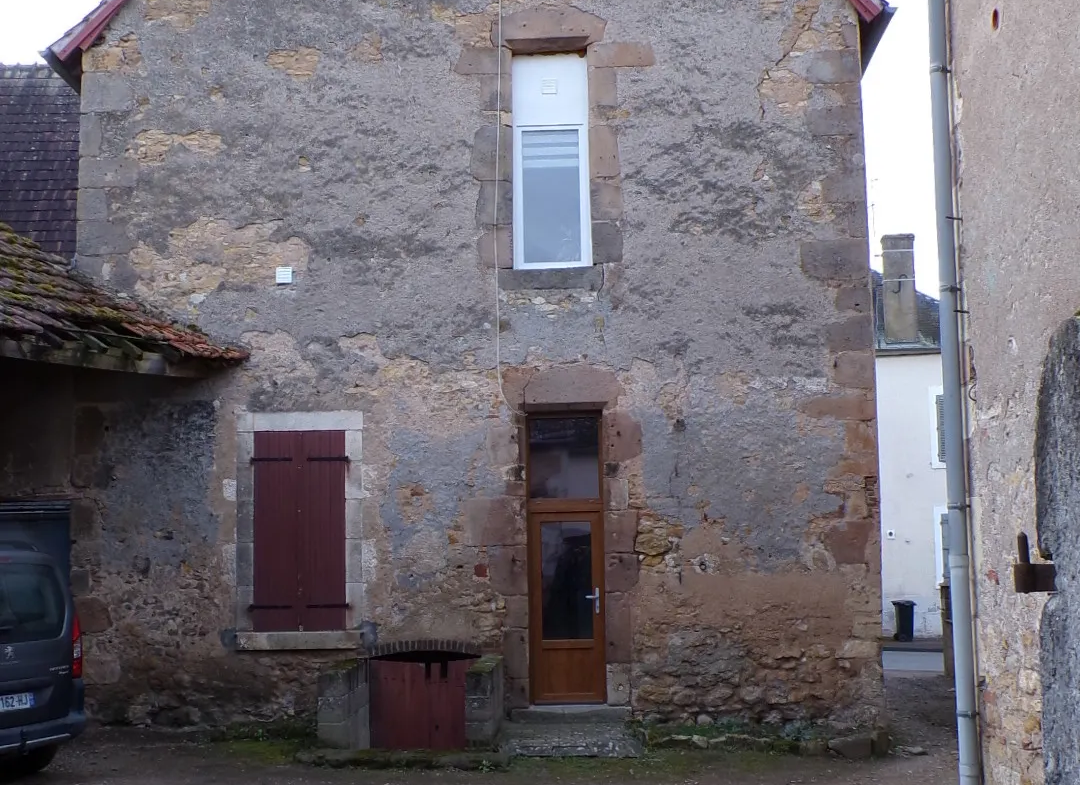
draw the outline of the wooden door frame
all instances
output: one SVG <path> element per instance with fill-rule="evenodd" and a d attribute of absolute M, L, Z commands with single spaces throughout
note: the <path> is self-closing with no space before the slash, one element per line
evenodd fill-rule
<path fill-rule="evenodd" d="M 601 410 L 559 410 L 528 413 L 523 428 L 522 451 L 525 470 L 527 557 L 527 586 L 529 641 L 529 696 L 531 704 L 572 702 L 605 704 L 607 699 L 606 674 L 606 615 L 605 546 L 604 420 Z M 585 701 L 568 696 L 562 699 L 537 700 L 536 688 L 538 683 L 536 676 L 540 652 L 543 647 L 542 594 L 533 582 L 539 578 L 541 554 L 539 528 L 543 522 L 587 520 L 591 524 L 592 542 L 591 560 L 594 579 L 600 595 L 600 613 L 595 613 L 592 644 L 597 647 L 604 662 L 603 686 L 600 698 Z M 529 495 L 531 451 L 529 437 L 530 422 L 540 419 L 586 418 L 597 420 L 597 465 L 599 497 L 590 499 L 532 499 Z M 587 648 L 583 646 L 573 646 L 571 641 L 564 641 L 566 645 L 547 648 Z"/>

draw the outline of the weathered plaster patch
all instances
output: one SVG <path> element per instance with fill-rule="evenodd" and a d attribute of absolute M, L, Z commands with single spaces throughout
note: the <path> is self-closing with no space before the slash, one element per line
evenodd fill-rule
<path fill-rule="evenodd" d="M 302 239 L 291 237 L 279 242 L 270 238 L 283 223 L 279 220 L 236 228 L 217 220 L 201 218 L 192 225 L 170 231 L 167 251 L 162 255 L 142 242 L 130 254 L 131 264 L 140 277 L 134 291 L 140 296 L 169 303 L 174 309 L 185 310 L 198 304 L 200 296 L 205 296 L 224 283 L 247 283 L 271 286 L 274 279 L 274 267 L 289 266 L 300 272 L 306 270 L 312 251 Z"/>
<path fill-rule="evenodd" d="M 270 67 L 283 71 L 288 75 L 302 79 L 310 78 L 314 75 L 322 53 L 317 49 L 309 47 L 300 47 L 295 50 L 275 50 L 268 55 L 266 62 Z"/>
<path fill-rule="evenodd" d="M 373 31 L 366 34 L 359 43 L 350 50 L 349 55 L 352 59 L 362 62 L 379 62 L 383 60 L 382 47 L 382 38 L 378 32 Z"/>
<path fill-rule="evenodd" d="M 174 134 L 158 130 L 148 130 L 138 134 L 126 151 L 128 156 L 133 157 L 141 163 L 149 165 L 155 165 L 163 163 L 168 153 L 174 146 L 181 145 L 195 153 L 212 157 L 225 148 L 221 135 L 204 130 L 199 130 L 186 134 Z"/>

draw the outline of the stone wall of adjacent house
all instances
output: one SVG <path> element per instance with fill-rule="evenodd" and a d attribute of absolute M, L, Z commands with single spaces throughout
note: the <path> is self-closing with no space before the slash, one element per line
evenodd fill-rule
<path fill-rule="evenodd" d="M 1053 337 L 1080 308 L 1080 284 L 1073 262 L 1080 235 L 1075 216 L 1075 186 L 1070 173 L 1080 166 L 1080 152 L 1065 142 L 1080 130 L 1074 107 L 1080 95 L 1076 80 L 1055 80 L 1055 89 L 1031 89 L 1042 74 L 1074 74 L 1078 67 L 1076 52 L 1063 45 L 1054 10 L 991 5 L 969 0 L 954 0 L 952 25 L 957 95 L 957 133 L 960 167 L 961 261 L 968 319 L 968 362 L 975 575 L 981 723 L 986 782 L 992 785 L 1036 785 L 1044 780 L 1043 750 L 1075 748 L 1075 725 L 1067 726 L 1071 709 L 1056 714 L 1057 727 L 1069 726 L 1067 736 L 1044 740 L 1043 707 L 1052 691 L 1065 692 L 1067 673 L 1047 674 L 1039 637 L 1068 646 L 1068 637 L 1043 629 L 1047 611 L 1063 623 L 1070 617 L 1069 596 L 1057 597 L 1053 608 L 1046 609 L 1046 596 L 1014 594 L 1011 572 L 1018 532 L 1027 532 L 1033 545 L 1045 536 L 1036 513 L 1036 430 L 1039 391 Z M 1075 538 L 1062 527 L 1058 511 L 1056 542 L 1069 543 Z M 1053 483 L 1067 489 L 1070 475 L 1062 472 Z M 1069 426 L 1062 422 L 1059 433 L 1067 434 Z M 1044 53 L 1033 62 L 1032 51 Z"/>
<path fill-rule="evenodd" d="M 508 152 L 495 146 L 495 124 L 510 122 L 509 83 L 499 88 L 497 4 L 485 1 L 131 0 L 84 60 L 79 264 L 113 284 L 253 351 L 243 369 L 187 390 L 182 403 L 137 403 L 130 419 L 110 425 L 94 455 L 126 466 L 97 512 L 102 530 L 139 530 L 139 537 L 105 544 L 93 593 L 111 613 L 110 675 L 96 691 L 140 705 L 187 695 L 191 705 L 290 709 L 318 666 L 302 653 L 232 652 L 237 465 L 237 422 L 252 412 L 354 411 L 363 413 L 362 497 L 360 616 L 379 639 L 460 638 L 504 654 L 509 705 L 528 701 L 528 653 L 520 409 L 529 405 L 602 403 L 604 415 L 609 700 L 656 719 L 729 714 L 777 721 L 821 716 L 852 724 L 873 721 L 881 705 L 879 564 L 874 395 L 856 22 L 847 0 L 763 0 L 711 10 L 689 0 L 664 5 L 589 0 L 573 4 L 503 1 L 507 47 L 553 27 L 587 47 L 590 66 L 594 269 L 525 276 L 510 269 Z M 143 433 L 172 455 L 127 447 Z M 293 267 L 295 283 L 275 286 L 277 266 Z M 158 668 L 151 653 L 168 650 L 171 668 Z"/>

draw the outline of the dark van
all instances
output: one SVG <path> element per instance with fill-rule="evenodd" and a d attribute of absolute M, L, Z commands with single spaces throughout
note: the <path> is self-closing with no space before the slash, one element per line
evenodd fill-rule
<path fill-rule="evenodd" d="M 50 764 L 59 746 L 80 734 L 85 726 L 81 635 L 66 575 L 62 576 L 53 559 L 28 545 L 0 542 L 0 772 L 18 775 L 36 773 Z"/>

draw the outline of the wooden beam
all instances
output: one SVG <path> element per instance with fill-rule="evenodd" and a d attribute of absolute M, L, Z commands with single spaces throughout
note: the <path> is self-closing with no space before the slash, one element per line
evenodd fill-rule
<path fill-rule="evenodd" d="M 107 342 L 121 349 L 125 354 L 133 359 L 137 360 L 141 359 L 143 355 L 143 351 L 133 343 L 125 337 L 118 334 L 101 324 L 100 328 Z"/>
<path fill-rule="evenodd" d="M 85 345 L 73 342 L 63 349 L 54 349 L 28 341 L 21 342 L 8 339 L 0 339 L 0 357 L 101 370 L 182 378 L 204 378 L 213 372 L 213 367 L 205 363 L 191 362 L 176 364 L 168 362 L 166 358 L 158 354 L 140 352 L 141 359 L 135 360 L 121 353 L 104 353 L 88 351 Z"/>

